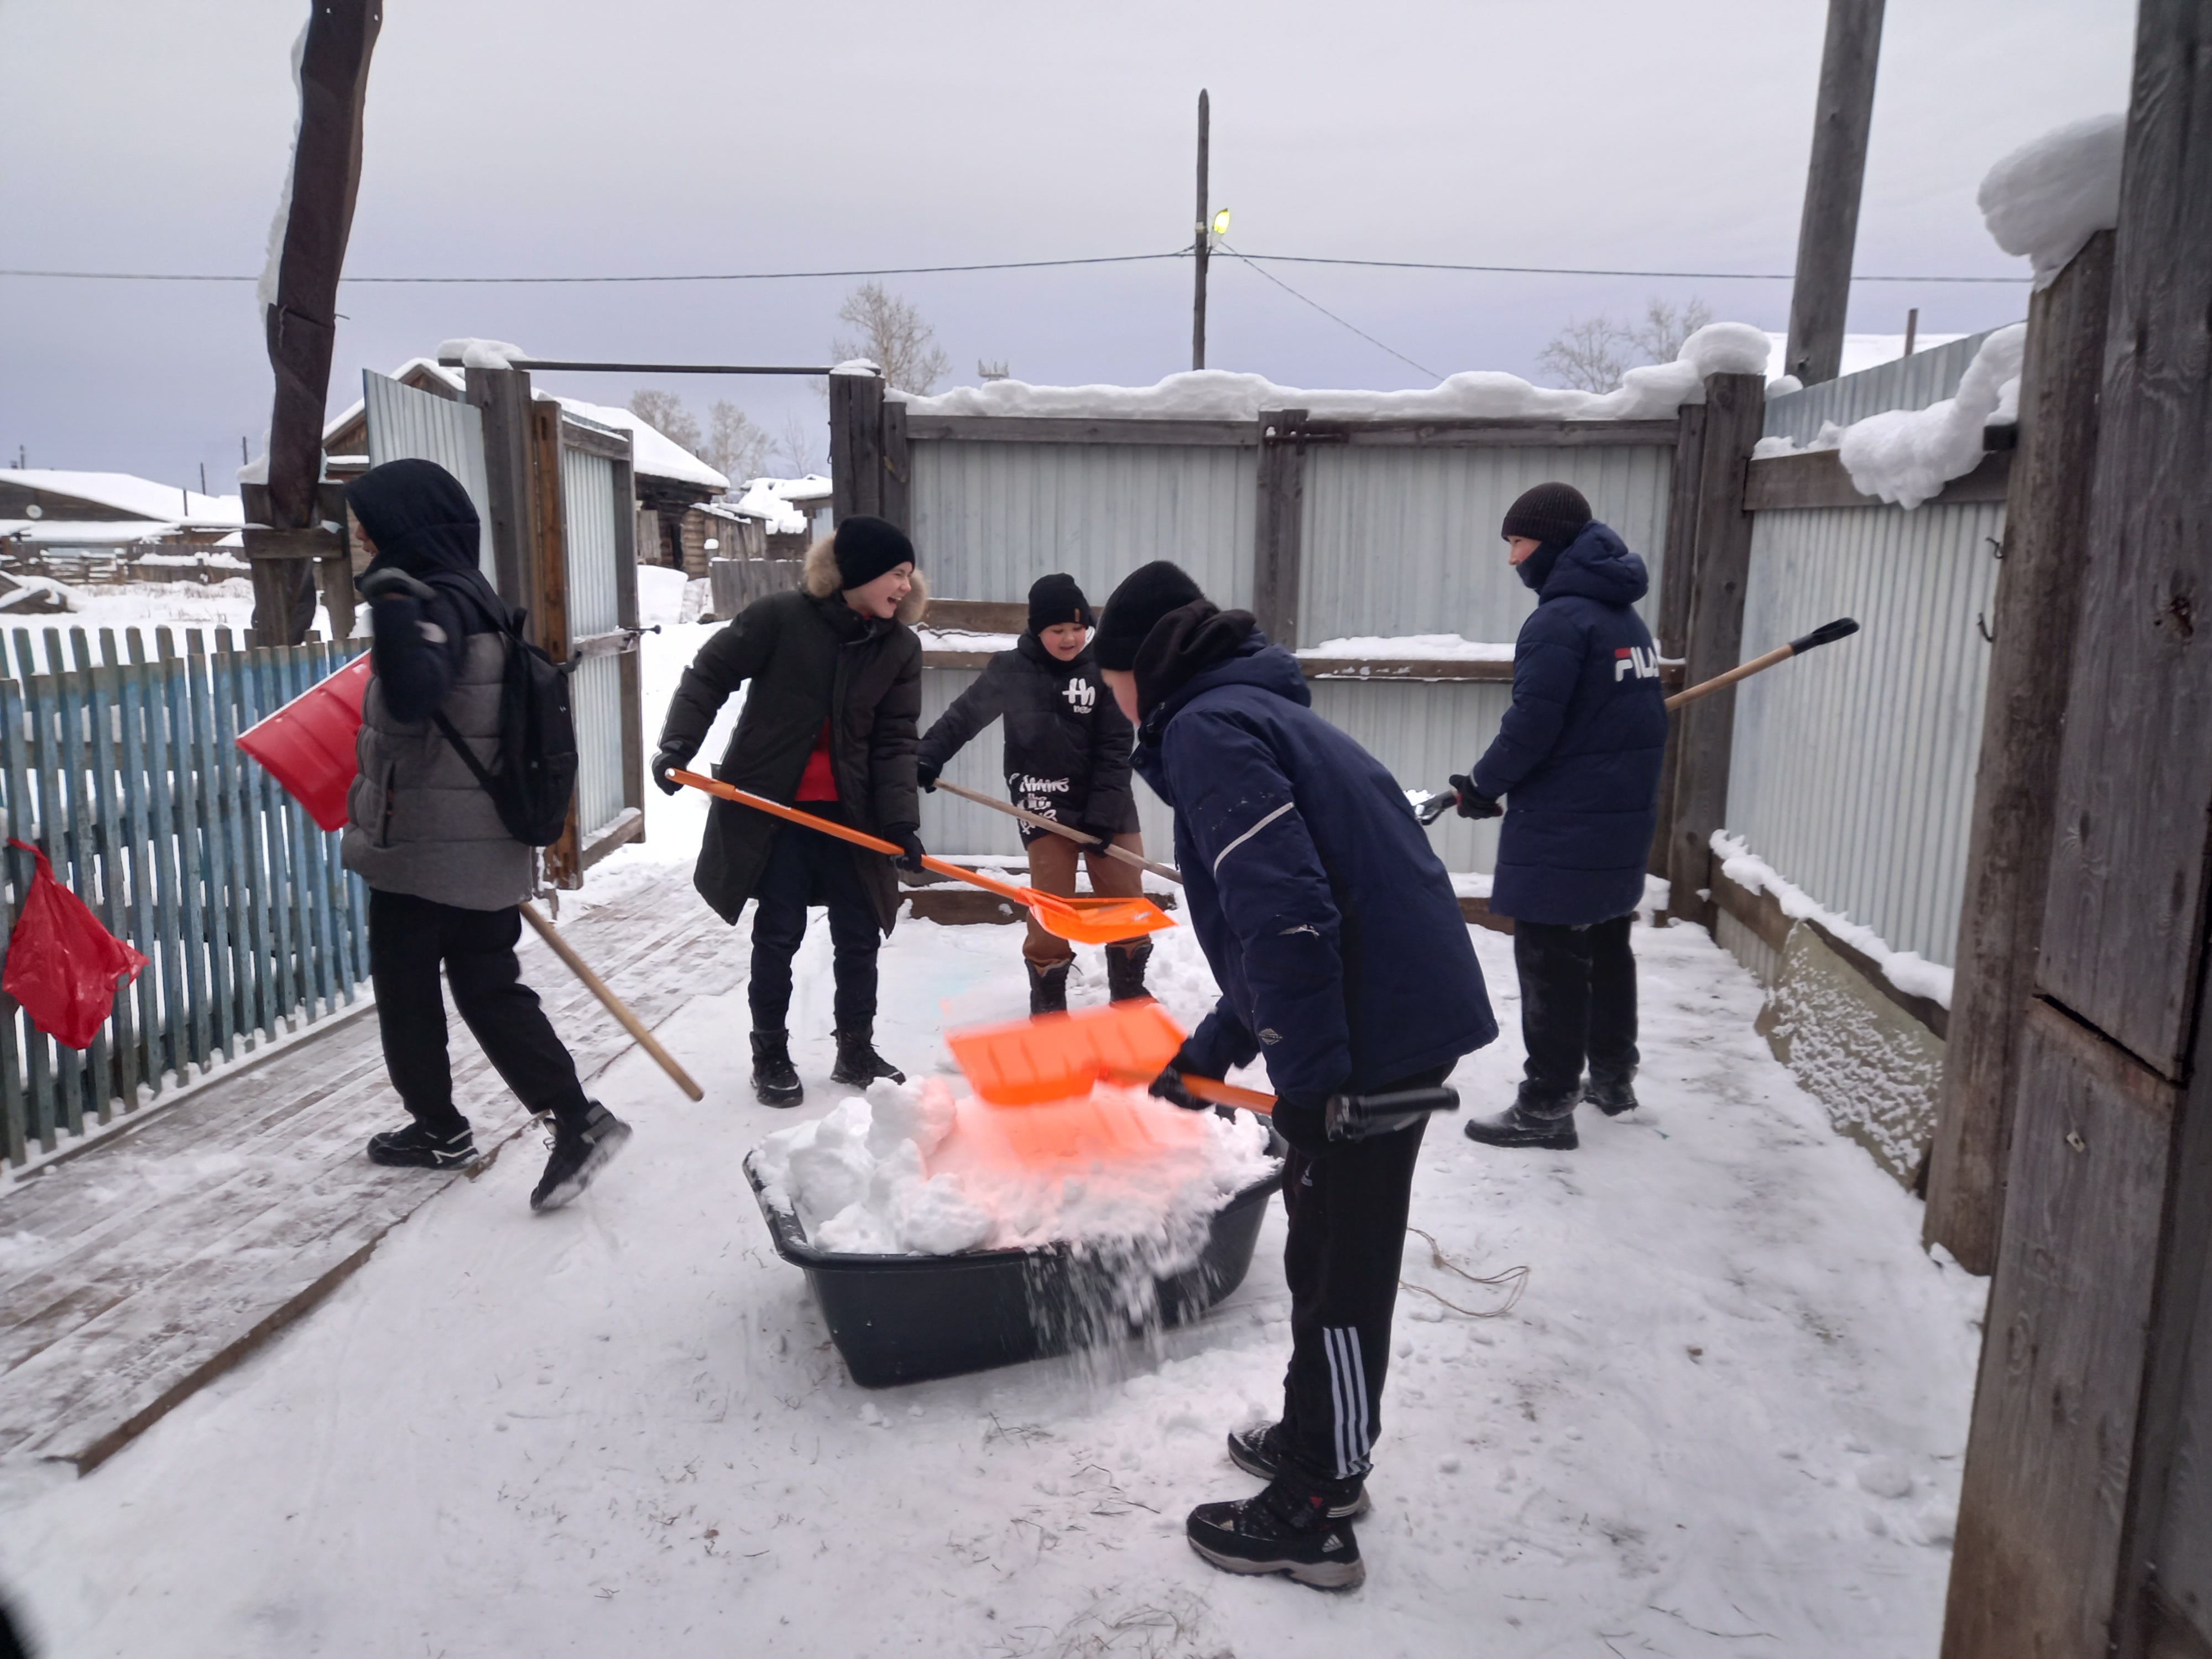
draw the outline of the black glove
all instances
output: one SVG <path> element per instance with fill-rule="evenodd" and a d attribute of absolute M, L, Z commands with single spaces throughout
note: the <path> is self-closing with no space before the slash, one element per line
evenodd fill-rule
<path fill-rule="evenodd" d="M 918 835 L 918 826 L 905 824 L 886 826 L 886 838 L 896 842 L 902 849 L 902 854 L 894 860 L 897 867 L 916 875 L 924 873 L 923 859 L 926 855 L 926 849 Z"/>
<path fill-rule="evenodd" d="M 365 573 L 356 582 L 358 592 L 371 601 L 404 595 L 421 602 L 427 602 L 434 597 L 434 590 L 428 584 L 395 567 L 385 567 Z"/>
<path fill-rule="evenodd" d="M 672 770 L 687 769 L 690 757 L 673 748 L 664 748 L 655 754 L 651 769 L 653 781 L 666 795 L 674 796 L 684 787 L 669 775 Z"/>
<path fill-rule="evenodd" d="M 1468 775 L 1454 775 L 1449 780 L 1458 794 L 1457 815 L 1470 819 L 1485 819 L 1500 816 L 1504 810 L 1497 800 L 1480 793 Z"/>
<path fill-rule="evenodd" d="M 917 781 L 921 788 L 926 792 L 934 792 L 937 780 L 942 769 L 941 764 L 924 760 L 918 760 L 916 765 Z"/>
<path fill-rule="evenodd" d="M 1328 1146 L 1325 1100 L 1310 1100 L 1280 1097 L 1269 1118 L 1274 1128 L 1292 1147 L 1310 1156 L 1321 1155 Z"/>
<path fill-rule="evenodd" d="M 1194 1096 L 1184 1084 L 1182 1073 L 1176 1065 L 1171 1063 L 1153 1079 L 1147 1091 L 1150 1094 L 1185 1109 L 1196 1111 L 1206 1109 L 1210 1103 Z"/>

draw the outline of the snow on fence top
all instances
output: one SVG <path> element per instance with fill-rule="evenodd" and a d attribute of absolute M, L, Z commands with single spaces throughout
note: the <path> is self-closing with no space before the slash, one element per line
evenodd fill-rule
<path fill-rule="evenodd" d="M 2124 114 L 2110 114 L 2064 125 L 2012 151 L 1992 167 L 1981 185 L 1977 199 L 1990 235 L 2005 252 L 2031 259 L 2036 289 L 2045 288 L 2094 233 L 2117 225 L 2125 129 Z"/>
<path fill-rule="evenodd" d="M 807 509 L 797 502 L 816 503 L 830 495 L 831 481 L 815 474 L 795 479 L 757 478 L 748 481 L 733 511 L 765 520 L 768 534 L 805 534 L 810 521 Z"/>
<path fill-rule="evenodd" d="M 1765 374 L 1771 347 L 1765 332 L 1747 324 L 1710 324 L 1690 337 L 1674 362 L 1630 369 L 1613 392 L 1599 393 L 1540 387 L 1498 371 L 1455 374 L 1429 391 L 1306 390 L 1280 386 L 1259 375 L 1214 369 L 1174 374 L 1151 387 L 1033 386 L 1011 379 L 923 398 L 893 390 L 885 395 L 905 402 L 910 415 L 977 416 L 1252 421 L 1264 410 L 1301 407 L 1316 418 L 1393 417 L 1437 420 L 1520 417 L 1592 421 L 1664 418 L 1684 404 L 1703 402 L 1705 377 L 1718 373 Z"/>

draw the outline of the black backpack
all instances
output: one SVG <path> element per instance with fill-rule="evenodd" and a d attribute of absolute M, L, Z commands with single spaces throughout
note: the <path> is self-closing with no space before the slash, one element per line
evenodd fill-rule
<path fill-rule="evenodd" d="M 537 848 L 552 844 L 566 830 L 580 764 L 566 670 L 521 635 L 522 612 L 495 611 L 478 597 L 478 605 L 507 638 L 495 766 L 488 771 L 441 710 L 432 718 L 492 800 L 503 826 L 519 841 Z"/>

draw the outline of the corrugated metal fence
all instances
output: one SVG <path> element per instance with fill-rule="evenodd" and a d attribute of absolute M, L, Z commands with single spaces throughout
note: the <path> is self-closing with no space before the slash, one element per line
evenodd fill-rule
<path fill-rule="evenodd" d="M 216 1060 L 352 1002 L 368 970 L 364 888 L 339 867 L 337 842 L 234 745 L 237 734 L 337 669 L 362 647 L 352 641 L 240 652 L 228 630 L 185 632 L 181 653 L 169 629 L 156 629 L 151 660 L 136 629 L 119 644 L 113 630 L 43 630 L 44 662 L 31 631 L 16 629 L 0 659 L 0 803 L 11 834 L 46 851 L 58 878 L 85 901 L 107 929 L 152 959 L 87 1051 L 70 1050 L 34 1030 L 12 999 L 0 1005 L 0 1148 L 11 1163 L 145 1103 Z M 9 929 L 28 885 L 33 860 L 10 852 L 4 903 Z"/>

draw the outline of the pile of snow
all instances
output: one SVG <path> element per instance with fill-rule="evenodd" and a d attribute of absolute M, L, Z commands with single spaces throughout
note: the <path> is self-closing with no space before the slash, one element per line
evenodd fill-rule
<path fill-rule="evenodd" d="M 973 1249 L 1033 1248 L 1057 1243 L 1129 1247 L 1167 1269 L 1194 1260 L 1212 1215 L 1231 1197 L 1273 1172 L 1267 1130 L 1256 1117 L 1187 1112 L 1136 1091 L 1101 1085 L 1088 1101 L 1003 1109 L 954 1095 L 942 1078 L 911 1085 L 875 1084 L 867 1098 L 849 1097 L 821 1119 L 767 1136 L 755 1154 L 755 1167 L 771 1200 L 793 1209 L 817 1247 L 839 1253 L 943 1255 Z"/>
<path fill-rule="evenodd" d="M 1367 659 L 1501 662 L 1513 661 L 1516 647 L 1512 642 L 1473 642 L 1454 633 L 1396 636 L 1349 636 L 1330 639 L 1297 652 L 1301 659 Z"/>
<path fill-rule="evenodd" d="M 1926 997 L 1948 1010 L 1952 1004 L 1954 969 L 1929 962 L 1917 952 L 1895 951 L 1873 930 L 1820 904 L 1751 851 L 1744 839 L 1723 830 L 1713 833 L 1711 848 L 1723 859 L 1722 873 L 1752 893 L 1771 893 L 1785 915 L 1794 919 L 1809 920 L 1873 960 L 1893 985 L 1906 994 Z"/>
<path fill-rule="evenodd" d="M 465 368 L 501 369 L 528 367 L 529 353 L 514 343 L 466 337 L 441 341 L 436 355 L 439 359 L 459 359 Z"/>
<path fill-rule="evenodd" d="M 639 624 L 646 628 L 673 626 L 682 622 L 689 581 L 684 571 L 665 566 L 641 563 L 636 568 Z"/>
<path fill-rule="evenodd" d="M 1771 353 L 1767 334 L 1749 325 L 1718 322 L 1692 334 L 1674 362 L 1630 369 L 1613 392 L 1601 393 L 1538 387 L 1516 376 L 1492 371 L 1453 374 L 1431 391 L 1377 392 L 1289 389 L 1255 374 L 1208 369 L 1172 374 L 1150 388 L 1104 386 L 1039 386 L 1009 379 L 929 397 L 886 393 L 906 402 L 910 414 L 1106 418 L 1255 420 L 1263 409 L 1304 408 L 1316 418 L 1392 417 L 1446 420 L 1514 417 L 1589 420 L 1659 418 L 1673 415 L 1682 404 L 1701 403 L 1705 377 L 1721 373 L 1765 374 Z"/>
<path fill-rule="evenodd" d="M 1982 183 L 1977 199 L 1990 235 L 2006 252 L 2030 258 L 2037 290 L 2046 287 L 2096 232 L 2117 225 L 2126 124 L 2124 114 L 2110 114 L 2063 125 L 2008 154 L 1992 167 Z"/>
<path fill-rule="evenodd" d="M 1984 428 L 1992 419 L 2008 418 L 2015 413 L 2027 328 L 2017 323 L 1990 333 L 1965 374 L 1956 396 L 1918 410 L 1887 410 L 1863 418 L 1837 434 L 1843 463 L 1858 491 L 1911 509 L 1940 492 L 1946 483 L 1973 470 L 1984 454 Z"/>

